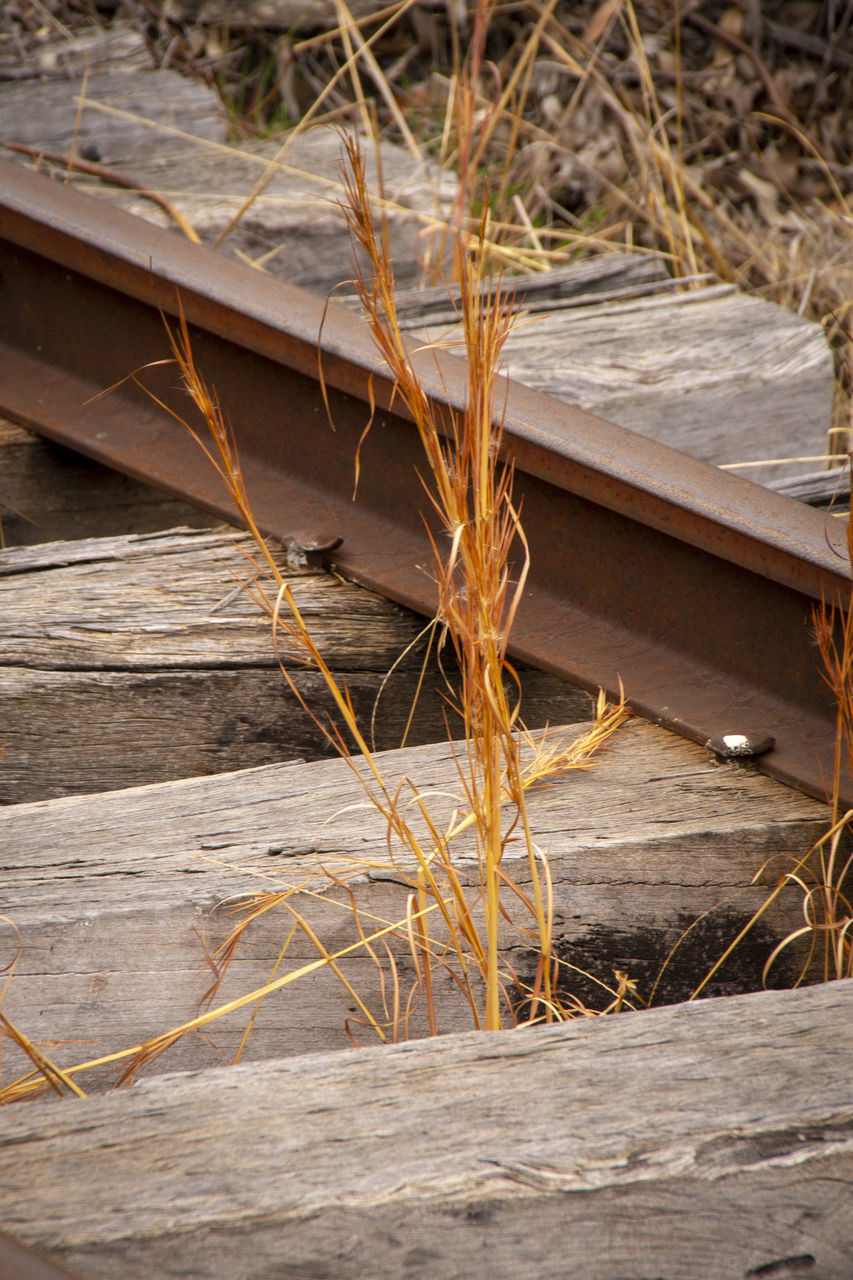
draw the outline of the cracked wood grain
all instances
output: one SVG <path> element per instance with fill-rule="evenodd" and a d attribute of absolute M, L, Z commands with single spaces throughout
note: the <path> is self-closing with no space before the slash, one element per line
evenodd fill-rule
<path fill-rule="evenodd" d="M 404 919 L 407 889 L 388 862 L 385 826 L 343 761 L 274 766 L 111 793 L 9 807 L 0 813 L 0 839 L 5 865 L 0 907 L 10 923 L 3 930 L 3 957 L 12 959 L 18 927 L 24 948 L 3 1008 L 32 1039 L 84 1041 L 55 1048 L 61 1065 L 126 1047 L 193 1016 L 212 979 L 201 938 L 211 953 L 235 923 L 229 911 L 251 895 L 300 885 L 328 888 L 324 870 L 349 878 L 361 910 L 380 921 Z M 550 855 L 557 945 L 561 956 L 612 985 L 614 968 L 626 970 L 646 997 L 671 947 L 702 912 L 710 912 L 678 948 L 656 993 L 660 1001 L 686 998 L 764 898 L 767 886 L 827 828 L 826 807 L 741 766 L 719 763 L 708 753 L 644 722 L 632 721 L 618 733 L 594 770 L 571 775 L 531 794 L 534 837 Z M 334 978 L 325 972 L 267 999 L 249 1042 L 249 1055 L 267 1057 L 345 1045 L 350 1003 Z M 440 825 L 463 803 L 451 748 L 447 743 L 387 753 L 379 758 L 392 786 L 407 779 L 425 795 Z M 242 943 L 217 998 L 222 1002 L 267 982 L 289 925 L 280 907 L 256 921 Z M 716 994 L 755 988 L 772 945 L 801 922 L 801 901 L 795 893 L 781 899 L 710 990 Z M 211 1027 L 209 1041 L 181 1040 L 162 1066 L 211 1065 L 233 1057 L 246 1020 L 239 1014 Z M 347 946 L 356 936 L 341 890 L 300 905 L 329 949 Z M 381 1012 L 378 977 L 370 959 L 356 954 L 345 966 L 357 988 Z M 449 980 L 439 979 L 442 1031 L 469 1025 Z M 506 956 L 523 976 L 533 963 L 515 932 L 504 930 Z M 510 845 L 503 866 L 523 886 L 529 881 L 525 854 Z M 567 987 L 600 1008 L 601 990 L 574 973 Z M 297 939 L 288 955 L 289 968 L 316 959 L 312 944 Z M 472 855 L 470 839 L 456 843 L 461 872 Z M 405 946 L 399 955 L 404 986 L 412 978 Z M 424 1032 L 422 1009 L 412 1018 L 412 1035 Z M 749 882 L 767 864 L 761 886 Z"/>
<path fill-rule="evenodd" d="M 670 1280 L 741 1280 L 762 1275 L 847 1280 L 853 1240 L 853 1119 L 848 1068 L 853 1045 L 853 983 L 848 981 L 805 990 L 744 996 L 500 1036 L 471 1033 L 421 1043 L 164 1077 L 127 1092 L 81 1102 L 44 1101 L 3 1113 L 0 1131 L 0 1181 L 5 1227 L 90 1276 L 257 1280 L 286 1276 L 329 1280 L 456 1279 L 483 1273 L 473 1259 L 484 1257 L 493 1280 L 537 1280 L 570 1274 L 576 1280 L 663 1276 Z"/>
<path fill-rule="evenodd" d="M 243 553 L 252 550 L 249 537 L 232 531 L 184 530 L 43 544 L 0 551 L 0 720 L 6 745 L 0 770 L 0 803 L 21 802 L 164 781 L 297 758 L 327 758 L 332 753 L 320 730 L 287 688 L 279 668 L 268 619 L 239 586 L 256 572 Z M 328 572 L 288 571 L 283 553 L 278 558 L 318 646 L 337 677 L 347 685 L 366 733 L 375 714 L 375 740 L 379 750 L 401 744 L 427 650 L 424 619 Z M 589 719 L 589 695 L 548 674 L 522 667 L 526 719 L 532 726 Z M 447 737 L 446 687 L 434 647 L 409 735 L 412 745 Z M 334 709 L 320 678 L 299 664 L 289 664 L 297 686 L 318 715 Z"/>

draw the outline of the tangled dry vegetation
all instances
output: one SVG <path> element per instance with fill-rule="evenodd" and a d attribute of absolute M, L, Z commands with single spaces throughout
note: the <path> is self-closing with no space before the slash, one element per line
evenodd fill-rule
<path fill-rule="evenodd" d="M 835 354 L 837 372 L 836 449 L 847 450 L 853 371 L 853 6 L 849 0 L 794 0 L 782 6 L 720 0 L 521 0 L 511 3 L 437 3 L 433 0 L 319 0 L 311 6 L 283 0 L 25 0 L 4 7 L 0 36 L 4 44 L 63 26 L 131 20 L 145 33 L 155 62 L 205 79 L 219 91 L 237 134 L 276 134 L 315 123 L 364 126 L 454 173 L 460 184 L 459 215 L 478 215 L 485 196 L 492 212 L 489 236 L 500 264 L 529 272 L 623 245 L 663 255 L 678 276 L 709 272 L 822 323 Z M 471 119 L 461 128 L 458 96 L 464 58 L 471 51 L 479 61 L 478 93 Z"/>
<path fill-rule="evenodd" d="M 31 1059 L 34 1070 L 0 1091 L 0 1104 L 33 1096 L 48 1087 L 84 1095 L 74 1078 L 113 1064 L 124 1064 L 120 1083 L 130 1082 L 180 1038 L 236 1011 L 255 1005 L 237 1055 L 238 1061 L 262 1000 L 283 987 L 329 965 L 358 1014 L 354 1021 L 384 1042 L 408 1037 L 410 1019 L 419 1005 L 425 1009 L 429 1034 L 439 1034 L 443 1012 L 434 989 L 444 974 L 453 981 L 475 1029 L 493 1030 L 622 1010 L 635 993 L 632 979 L 617 970 L 606 1008 L 590 1010 L 564 986 L 563 963 L 553 944 L 554 904 L 547 851 L 537 844 L 528 811 L 527 792 L 562 774 L 587 767 L 625 717 L 625 705 L 608 706 L 602 693 L 591 728 L 570 743 L 527 734 L 521 716 L 521 683 L 507 653 L 510 634 L 527 575 L 528 547 L 513 496 L 513 464 L 501 456 L 499 360 L 512 320 L 512 305 L 499 286 L 484 292 L 479 251 L 458 253 L 462 315 L 469 380 L 465 411 L 445 414 L 427 399 L 397 321 L 395 284 L 384 223 L 373 219 L 360 148 L 348 143 L 344 211 L 353 242 L 362 248 L 371 269 L 354 277 L 374 343 L 394 379 L 397 395 L 411 414 L 423 449 L 425 501 L 437 515 L 438 530 L 431 540 L 441 623 L 461 675 L 446 693 L 460 803 L 447 822 L 413 781 L 390 784 L 362 732 L 348 690 L 331 672 L 302 615 L 290 581 L 282 575 L 254 519 L 233 432 L 215 393 L 195 364 L 185 319 L 170 334 L 174 362 L 202 424 L 179 418 L 217 471 L 257 546 L 250 591 L 272 619 L 274 645 L 289 689 L 360 781 L 367 804 L 379 812 L 386 828 L 387 862 L 370 858 L 341 870 L 322 868 L 328 887 L 348 891 L 354 941 L 332 954 L 304 914 L 316 892 L 306 883 L 256 895 L 243 907 L 241 920 L 210 961 L 218 976 L 207 997 L 211 1001 L 245 931 L 261 915 L 275 909 L 285 912 L 285 939 L 268 984 L 127 1050 L 61 1070 L 0 1011 L 1 1027 Z M 391 872 L 406 891 L 404 913 L 392 922 L 363 911 L 347 886 L 350 876 Z M 374 1013 L 342 970 L 340 961 L 364 948 L 381 972 L 384 1011 Z M 306 703 L 290 672 L 297 663 L 319 674 L 334 703 L 334 715 L 322 718 Z M 278 976 L 291 941 L 300 930 L 317 950 L 319 959 Z M 534 957 L 533 977 L 520 976 L 505 952 L 508 929 Z M 522 886 L 508 873 L 504 856 L 513 844 L 525 850 L 528 881 Z M 415 979 L 406 991 L 391 942 L 409 951 Z M 466 862 L 458 841 L 469 831 L 475 852 Z M 274 578 L 274 598 L 262 584 L 264 573 Z M 144 370 L 130 376 L 144 387 Z"/>
<path fill-rule="evenodd" d="M 322 97 L 321 114 L 344 122 L 355 113 L 377 121 L 381 133 L 456 173 L 468 212 L 478 214 L 487 174 L 494 240 L 519 251 L 519 265 L 531 270 L 621 245 L 664 254 L 674 274 L 713 273 L 822 323 L 836 354 L 839 391 L 835 427 L 849 427 L 853 355 L 853 4 L 804 0 L 784 6 L 643 0 L 534 0 L 489 6 L 484 23 L 474 4 L 352 5 L 336 0 L 323 30 L 311 30 L 309 16 L 281 30 L 254 21 L 198 24 L 197 17 L 217 14 L 217 5 L 170 0 L 145 6 L 153 51 L 214 81 L 231 110 L 236 129 L 269 131 L 302 119 Z M 463 54 L 481 42 L 480 97 L 470 136 L 458 128 L 458 90 Z M 279 12 L 288 25 L 288 6 L 244 4 L 220 10 Z"/>

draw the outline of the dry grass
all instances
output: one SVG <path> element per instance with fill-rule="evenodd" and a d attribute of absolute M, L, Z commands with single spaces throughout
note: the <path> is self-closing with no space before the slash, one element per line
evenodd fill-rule
<path fill-rule="evenodd" d="M 451 970 L 478 1028 L 588 1014 L 568 993 L 552 951 L 547 858 L 530 830 L 525 793 L 547 774 L 587 765 L 623 713 L 604 710 L 583 746 L 568 754 L 525 740 L 507 643 L 526 572 L 525 534 L 512 501 L 512 470 L 500 460 L 498 368 L 512 312 L 500 281 L 483 299 L 480 284 L 495 265 L 533 271 L 620 246 L 661 255 L 679 276 L 710 271 L 822 323 L 836 355 L 838 391 L 833 449 L 849 446 L 853 376 L 853 213 L 849 196 L 852 90 L 841 31 L 821 34 L 821 80 L 805 52 L 798 51 L 800 79 L 786 74 L 781 39 L 768 34 L 759 10 L 729 10 L 717 21 L 696 4 L 672 8 L 628 0 L 576 5 L 536 0 L 506 7 L 482 0 L 470 12 L 453 6 L 449 21 L 403 2 L 358 23 L 339 0 L 337 29 L 303 37 L 275 35 L 275 74 L 259 80 L 241 117 L 264 130 L 281 122 L 281 108 L 300 123 L 286 135 L 276 163 L 283 163 L 291 139 L 311 123 L 348 113 L 457 176 L 455 224 L 434 222 L 430 272 L 458 280 L 470 378 L 468 411 L 458 420 L 437 421 L 415 377 L 395 318 L 393 278 L 382 227 L 374 224 L 357 148 L 351 146 L 343 212 L 370 266 L 356 283 L 377 346 L 418 429 L 432 479 L 428 495 L 444 533 L 433 546 L 441 617 L 463 674 L 452 708 L 464 730 L 456 761 L 464 804 L 448 827 L 432 819 L 425 796 L 389 788 L 357 722 L 346 690 L 335 682 L 255 527 L 227 420 L 194 364 L 185 326 L 173 335 L 174 357 L 211 437 L 199 437 L 241 512 L 277 585 L 272 594 L 255 587 L 270 614 L 286 680 L 289 663 L 308 664 L 323 676 L 337 706 L 338 720 L 317 722 L 347 761 L 360 754 L 370 770 L 366 796 L 386 820 L 395 869 L 409 886 L 406 914 L 395 921 L 363 921 L 352 898 L 353 949 L 367 949 L 388 975 L 384 1008 L 374 1013 L 358 996 L 307 920 L 295 891 L 257 896 L 217 957 L 221 973 L 257 914 L 282 909 L 290 920 L 276 967 L 267 985 L 122 1054 L 128 1080 L 178 1038 L 321 967 L 332 967 L 372 1033 L 391 1040 L 405 1034 L 413 1001 L 423 1000 L 431 1029 L 440 1029 L 432 976 Z M 836 807 L 831 829 L 817 846 L 782 873 L 770 900 L 793 887 L 803 893 L 804 925 L 769 958 L 765 978 L 782 948 L 807 941 L 803 975 L 819 953 L 824 978 L 853 976 L 851 904 L 845 895 L 851 816 Z M 853 612 L 846 613 L 838 632 L 826 610 L 815 622 L 824 662 L 839 707 L 836 781 L 849 766 L 853 736 Z M 3 1091 L 5 1101 L 49 1086 L 76 1089 L 72 1077 L 103 1063 L 84 1063 L 63 1073 L 32 1045 L 35 1074 Z M 501 931 L 512 923 L 537 954 L 535 977 L 526 987 L 502 962 Z M 527 847 L 531 893 L 508 881 L 501 865 L 508 840 L 516 838 Z M 292 973 L 278 973 L 296 932 L 310 938 L 319 958 Z M 453 841 L 475 832 L 478 874 L 470 879 L 453 858 Z M 414 990 L 401 993 L 392 941 L 408 950 L 417 976 Z M 631 977 L 620 973 L 606 1011 L 622 1008 L 631 993 Z M 188 34 L 162 26 L 172 55 Z M 226 39 L 220 80 L 238 59 Z M 267 179 L 263 173 L 236 217 L 243 216 Z M 270 56 L 259 35 L 256 63 Z M 6 1027 L 26 1050 L 24 1033 Z"/>
<path fill-rule="evenodd" d="M 453 266 L 461 284 L 460 309 L 468 373 L 466 413 L 442 421 L 422 390 L 397 323 L 393 274 L 384 226 L 374 224 L 358 146 L 349 142 L 346 216 L 352 237 L 370 264 L 369 277 L 359 270 L 354 281 L 375 344 L 418 431 L 429 468 L 429 494 L 448 548 L 432 540 L 441 617 L 462 674 L 455 709 L 464 725 L 465 750 L 457 765 L 476 831 L 481 893 L 485 915 L 485 940 L 469 938 L 486 986 L 484 1015 L 475 1019 L 489 1030 L 502 1026 L 501 1004 L 510 1003 L 499 967 L 498 929 L 501 910 L 501 860 L 508 840 L 519 827 L 527 850 L 539 963 L 529 998 L 531 1017 L 550 1020 L 557 1010 L 551 949 L 551 920 L 547 902 L 547 869 L 531 833 L 525 797 L 529 776 L 522 763 L 519 737 L 520 687 L 507 655 L 507 644 L 527 574 L 528 552 L 520 519 L 512 500 L 512 464 L 502 459 L 499 411 L 499 360 L 513 316 L 499 280 L 489 293 L 483 291 L 483 255 L 466 251 L 462 241 Z M 611 728 L 600 720 L 584 750 Z M 507 796 L 514 812 L 507 830 L 502 819 Z M 418 856 L 421 874 L 427 875 L 429 865 Z M 467 926 L 464 911 L 453 930 Z M 564 765 L 559 757 L 551 765 L 558 770 Z M 532 770 L 543 767 L 541 755 Z M 476 67 L 476 40 L 471 65 Z M 444 869 L 453 879 L 452 863 Z M 455 885 L 454 898 L 462 905 Z"/>
<path fill-rule="evenodd" d="M 836 727 L 833 778 L 825 780 L 831 815 L 827 832 L 801 857 L 775 858 L 761 866 L 751 883 L 761 883 L 775 863 L 782 862 L 775 885 L 761 906 L 711 968 L 690 998 L 698 998 L 724 963 L 782 894 L 801 895 L 803 924 L 780 941 L 768 956 L 760 979 L 767 986 L 777 962 L 786 952 L 795 951 L 799 970 L 793 985 L 818 981 L 828 982 L 853 977 L 853 810 L 843 810 L 840 800 L 843 784 L 853 776 L 853 594 L 846 607 L 824 605 L 813 610 L 813 624 L 825 680 L 832 693 L 836 708 Z M 853 565 L 853 520 L 847 519 L 847 558 Z"/>
<path fill-rule="evenodd" d="M 291 692 L 312 715 L 289 672 L 294 661 L 321 675 L 337 714 L 314 720 L 364 787 L 366 801 L 380 813 L 387 831 L 388 866 L 407 889 L 405 910 L 396 921 L 366 919 L 348 882 L 376 866 L 350 864 L 345 875 L 328 871 L 330 886 L 348 892 L 354 941 L 332 955 L 309 922 L 304 905 L 315 891 L 307 886 L 257 895 L 215 958 L 218 974 L 211 998 L 246 929 L 260 915 L 275 909 L 287 914 L 281 951 L 266 986 L 200 1014 L 149 1042 L 61 1071 L 18 1034 L 36 1070 L 2 1090 L 0 1101 L 14 1101 L 50 1086 L 80 1091 L 73 1078 L 113 1063 L 125 1063 L 120 1082 L 128 1082 L 184 1035 L 254 1004 L 246 1035 L 265 996 L 321 968 L 331 968 L 360 1012 L 359 1022 L 381 1040 L 404 1038 L 415 1003 L 423 1004 L 430 1033 L 441 1030 L 442 1011 L 435 998 L 435 974 L 449 975 L 468 1010 L 472 1027 L 488 1030 L 592 1014 L 568 989 L 552 945 L 553 909 L 547 853 L 537 845 L 526 805 L 529 789 L 571 769 L 586 768 L 625 716 L 624 706 L 608 707 L 600 697 L 597 717 L 589 731 L 566 747 L 547 734 L 535 739 L 524 730 L 519 680 L 508 657 L 509 638 L 527 574 L 527 542 L 512 496 L 512 464 L 502 457 L 500 353 L 512 321 L 512 307 L 499 282 L 484 292 L 480 255 L 461 246 L 457 259 L 469 380 L 465 411 L 443 417 L 421 388 L 396 320 L 394 278 L 383 227 L 374 224 L 358 145 L 347 143 L 346 218 L 370 269 L 355 279 L 373 339 L 419 434 L 425 458 L 425 497 L 441 528 L 432 541 L 440 623 L 457 659 L 461 681 L 448 697 L 448 726 L 460 726 L 454 748 L 460 803 L 448 822 L 437 818 L 415 782 L 389 784 L 356 716 L 347 688 L 338 682 L 310 634 L 290 582 L 283 578 L 254 520 L 235 441 L 222 407 L 195 364 L 184 318 L 170 335 L 175 363 L 203 424 L 201 429 L 185 423 L 217 470 L 259 550 L 252 592 L 271 617 L 276 649 Z M 348 980 L 339 962 L 357 949 L 367 951 L 382 972 L 383 1009 L 373 1011 Z M 534 976 L 522 980 L 507 963 L 507 933 L 535 956 Z M 318 960 L 281 975 L 294 936 L 306 937 L 318 953 Z M 503 865 L 506 849 L 520 841 L 526 852 L 529 889 L 515 882 Z M 615 1012 L 629 1005 L 633 984 L 620 973 L 603 1012 Z M 416 972 L 412 989 L 403 991 L 392 942 L 407 951 Z M 456 857 L 460 839 L 474 837 L 475 857 Z M 274 590 L 266 590 L 260 571 L 273 575 Z"/>

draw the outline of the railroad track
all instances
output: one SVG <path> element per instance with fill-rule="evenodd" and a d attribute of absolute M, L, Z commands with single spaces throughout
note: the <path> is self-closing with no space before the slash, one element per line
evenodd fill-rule
<path fill-rule="evenodd" d="M 331 559 L 344 574 L 428 614 L 434 610 L 419 489 L 419 450 L 411 424 L 389 408 L 393 393 L 356 318 L 311 298 L 25 172 L 0 165 L 0 410 L 52 438 L 233 520 L 218 483 L 190 439 L 131 382 L 102 397 L 99 392 L 168 352 L 162 316 L 187 315 L 196 359 L 233 419 L 248 484 L 264 529 L 315 560 Z M 776 743 L 757 761 L 767 772 L 822 797 L 832 766 L 835 712 L 819 677 L 811 611 L 822 599 L 847 601 L 850 587 L 840 531 L 815 512 L 518 386 L 508 396 L 505 438 L 514 457 L 533 563 L 530 588 L 515 633 L 515 653 L 577 683 L 615 690 L 620 678 L 639 712 L 700 742 L 729 730 Z M 557 1075 L 595 1081 L 605 1060 L 618 1134 L 652 1094 L 649 1128 L 678 1159 L 664 1180 L 653 1155 L 667 1225 L 678 1194 L 691 1198 L 706 1241 L 709 1214 L 744 1224 L 734 1252 L 769 1259 L 783 1234 L 790 1256 L 752 1269 L 814 1263 L 799 1228 L 782 1230 L 770 1209 L 819 1185 L 846 1079 L 841 1069 L 846 991 L 838 983 L 800 993 L 778 992 L 718 1008 L 657 1011 L 633 1023 L 616 1026 L 606 1060 L 597 1041 L 582 1059 L 587 1025 L 570 1028 Z M 219 1140 L 224 1116 L 237 1125 L 228 1160 L 244 1145 L 251 1168 L 230 1178 L 234 1186 L 273 1185 L 285 1206 L 278 1129 L 272 1169 L 259 1166 L 252 1107 L 261 1097 L 264 1133 L 275 1116 L 283 1131 L 301 1124 L 264 1092 L 262 1063 L 233 1116 L 209 1078 L 157 1085 L 153 1094 L 126 1095 L 140 1115 L 125 1113 L 126 1096 L 90 1100 L 80 1140 L 93 1171 L 108 1161 L 117 1125 L 136 1153 L 155 1152 L 145 1185 L 158 1186 L 164 1166 L 152 1127 L 159 1116 L 216 1115 L 216 1123 L 191 1119 L 192 1143 L 168 1135 L 168 1163 L 186 1180 L 202 1129 Z M 408 1056 L 366 1061 L 370 1092 L 383 1106 L 378 1150 L 354 1161 L 357 1170 L 398 1167 L 388 1155 L 388 1113 L 405 1120 L 413 1110 L 401 1067 L 465 1078 L 472 1098 L 485 1098 L 486 1146 L 472 1146 L 476 1177 L 495 1161 L 493 1116 L 518 1110 L 496 1090 L 519 1050 L 513 1040 L 484 1058 L 462 1039 L 405 1048 Z M 728 1159 L 741 1172 L 748 1126 L 756 1152 L 765 1150 L 769 1130 L 807 1135 L 812 1151 L 779 1160 L 778 1183 L 751 1209 L 740 1179 L 735 1214 L 713 1201 Z M 47 1138 L 37 1130 L 37 1107 L 10 1119 L 5 1138 L 20 1185 L 65 1196 L 76 1175 L 45 1178 L 58 1121 L 46 1113 Z M 566 1242 L 565 1189 L 555 1197 L 548 1173 L 566 1158 L 558 1146 L 540 1165 L 518 1164 L 516 1135 L 505 1138 L 509 1175 L 536 1190 L 536 1231 Z M 545 1046 L 539 1067 L 534 1039 L 519 1070 L 532 1096 L 557 1100 L 542 1129 L 562 1132 L 562 1093 L 554 1088 L 554 1045 Z M 336 1145 L 331 1159 L 344 1171 L 340 1183 L 330 1176 L 331 1226 L 314 1206 L 289 1238 L 287 1263 L 309 1220 L 325 1223 L 317 1256 L 344 1257 L 334 1234 L 349 1175 Z M 685 1177 L 681 1117 L 698 1113 L 695 1148 L 720 1153 L 721 1125 L 732 1125 L 732 1154 L 707 1163 L 709 1189 Z M 58 1280 L 71 1273 L 0 1235 L 0 1277 Z M 437 405 L 460 408 L 466 379 L 459 361 L 422 357 L 422 375 Z M 316 1088 L 324 1132 L 331 1132 L 329 1085 L 337 1064 L 313 1058 L 298 1088 L 283 1091 L 301 1106 L 305 1088 Z M 818 1253 L 845 1238 L 844 1203 L 809 1201 Z M 353 454 L 369 410 L 371 377 L 381 413 L 368 442 L 358 500 L 351 497 Z M 245 1251 L 247 1237 L 218 1223 L 210 1274 L 220 1273 L 227 1247 Z M 360 1063 L 348 1059 L 341 1123 L 370 1102 L 354 1092 Z M 622 1199 L 630 1232 L 649 1217 L 649 1189 L 641 1180 L 636 1203 Z M 663 1124 L 649 1082 L 671 1061 L 662 1091 L 674 1094 Z M 167 404 L 182 406 L 171 371 L 147 375 Z M 321 320 L 324 370 L 336 430 L 331 432 L 317 378 Z M 162 1248 L 188 1258 L 193 1247 L 184 1221 Z M 59 1216 L 39 1202 L 28 1227 L 34 1240 Z M 765 1070 L 774 1054 L 789 1073 L 774 1094 Z M 594 1186 L 609 1136 L 590 1138 Z M 68 1111 L 66 1160 L 75 1161 L 77 1117 Z M 101 1170 L 111 1221 L 115 1221 L 115 1179 Z M 277 1200 L 268 1235 L 288 1239 Z M 252 1221 L 252 1249 L 268 1247 L 263 1225 Z M 719 1083 L 719 1091 L 697 1099 L 694 1080 Z M 402 1152 L 421 1141 L 403 1128 Z M 108 1139 L 99 1149 L 93 1107 Z M 495 1193 L 489 1183 L 485 1213 L 494 1214 Z M 817 1096 L 826 1137 L 814 1127 Z M 753 1242 L 765 1220 L 772 1240 Z M 744 1095 L 743 1062 L 754 1091 Z M 403 1208 L 391 1206 L 398 1235 Z"/>
<path fill-rule="evenodd" d="M 216 388 L 233 424 L 247 484 L 262 530 L 298 550 L 332 559 L 341 573 L 429 616 L 434 611 L 419 469 L 420 447 L 358 317 L 301 292 L 20 168 L 0 163 L 0 411 L 61 443 L 233 521 L 218 478 L 183 429 L 126 376 L 169 354 L 162 320 L 185 314 L 197 365 Z M 505 400 L 504 447 L 512 456 L 532 561 L 529 582 L 513 633 L 513 654 L 586 688 L 624 689 L 638 713 L 699 743 L 735 733 L 762 750 L 756 761 L 766 773 L 822 799 L 833 771 L 835 707 L 821 676 L 812 630 L 815 606 L 849 601 L 850 577 L 842 526 L 822 513 L 513 383 Z M 465 366 L 451 355 L 415 355 L 424 387 L 441 412 L 464 407 Z M 148 370 L 145 380 L 168 407 L 182 407 L 171 369 Z M 378 414 L 364 451 L 357 499 L 352 498 L 353 460 L 374 397 Z M 321 362 L 334 430 L 330 429 L 319 372 Z"/>

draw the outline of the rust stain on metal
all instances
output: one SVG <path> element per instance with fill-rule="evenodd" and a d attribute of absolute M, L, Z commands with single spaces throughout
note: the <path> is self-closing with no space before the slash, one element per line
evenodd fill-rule
<path fill-rule="evenodd" d="M 0 410 L 52 438 L 229 519 L 233 518 L 218 479 L 187 435 L 130 382 L 108 397 L 91 397 L 169 352 L 161 316 L 185 311 L 197 364 L 215 386 L 234 426 L 248 488 L 263 530 L 297 546 L 307 530 L 303 555 L 333 556 L 340 571 L 404 604 L 431 615 L 435 605 L 426 532 L 417 435 L 397 403 L 363 325 L 345 309 L 330 305 L 323 326 L 323 373 L 336 427 L 331 431 L 318 381 L 318 349 L 324 302 L 20 168 L 0 163 Z M 847 603 L 851 593 L 843 530 L 805 506 L 513 383 L 506 400 L 504 447 L 516 460 L 516 487 L 533 556 L 529 585 L 514 631 L 514 654 L 579 684 L 615 692 L 621 680 L 636 711 L 704 745 L 723 726 L 758 725 L 776 744 L 756 759 L 758 768 L 822 798 L 832 774 L 835 714 L 813 641 L 812 609 L 822 601 Z M 466 367 L 453 356 L 419 352 L 412 357 L 439 414 L 464 408 Z M 165 403 L 186 409 L 171 369 L 161 367 L 145 375 Z M 352 499 L 353 459 L 370 410 L 371 384 L 378 412 L 364 449 L 357 501 Z"/>

